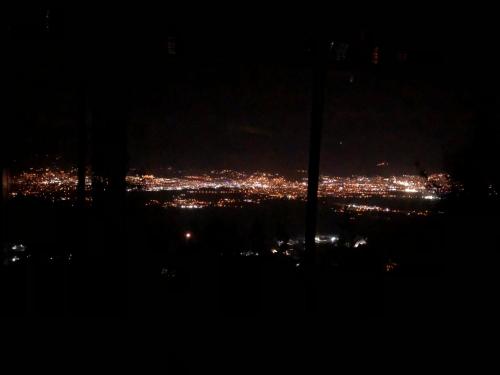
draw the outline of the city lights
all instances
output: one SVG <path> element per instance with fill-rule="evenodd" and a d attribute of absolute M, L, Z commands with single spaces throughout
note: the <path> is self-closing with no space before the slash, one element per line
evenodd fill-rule
<path fill-rule="evenodd" d="M 173 177 L 161 177 L 150 174 L 140 175 L 130 175 L 126 177 L 127 189 L 129 193 L 149 193 L 163 192 L 168 194 L 160 199 L 154 198 L 146 199 L 145 206 L 193 210 L 214 207 L 218 208 L 229 207 L 238 208 L 250 205 L 256 205 L 272 200 L 306 201 L 307 183 L 306 178 L 286 178 L 278 174 L 265 172 L 245 173 L 228 170 L 217 171 L 213 170 L 208 173 L 196 175 L 183 175 L 177 174 Z M 388 177 L 376 176 L 372 177 L 360 176 L 338 177 L 325 175 L 321 176 L 318 193 L 319 199 L 334 198 L 342 199 L 389 198 L 432 200 L 438 200 L 440 196 L 452 190 L 454 187 L 447 174 L 434 174 L 426 178 L 414 175 L 407 175 Z M 11 197 L 33 197 L 57 201 L 75 202 L 76 198 L 77 174 L 75 169 L 68 170 L 44 168 L 25 172 L 13 177 L 11 189 Z M 389 213 L 409 213 L 391 208 L 364 204 L 347 203 L 340 209 L 360 213 L 374 212 Z M 408 214 L 427 215 L 426 211 L 413 211 Z M 92 181 L 87 177 L 86 188 L 90 190 Z"/>

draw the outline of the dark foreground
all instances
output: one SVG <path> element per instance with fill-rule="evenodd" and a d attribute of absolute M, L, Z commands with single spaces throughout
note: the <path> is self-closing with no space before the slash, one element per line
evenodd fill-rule
<path fill-rule="evenodd" d="M 128 208 L 120 214 L 61 208 L 48 210 L 19 205 L 9 224 L 10 243 L 21 238 L 28 249 L 13 262 L 12 253 L 3 253 L 1 277 L 2 316 L 44 316 L 77 317 L 81 316 L 158 317 L 172 315 L 201 314 L 205 316 L 263 316 L 271 319 L 292 318 L 304 312 L 311 312 L 330 317 L 370 317 L 439 319 L 454 314 L 481 311 L 495 284 L 496 255 L 492 250 L 494 246 L 495 219 L 487 214 L 473 216 L 457 213 L 422 218 L 356 219 L 355 224 L 343 223 L 344 218 L 325 212 L 320 221 L 320 229 L 334 221 L 333 231 L 368 234 L 367 246 L 351 249 L 343 245 L 329 248 L 318 247 L 318 254 L 313 264 L 306 263 L 301 253 L 286 257 L 282 250 L 270 252 L 276 238 L 289 238 L 301 224 L 295 217 L 303 207 L 276 206 L 245 211 L 231 210 L 206 210 L 202 213 Z M 288 225 L 271 217 L 288 218 Z"/>

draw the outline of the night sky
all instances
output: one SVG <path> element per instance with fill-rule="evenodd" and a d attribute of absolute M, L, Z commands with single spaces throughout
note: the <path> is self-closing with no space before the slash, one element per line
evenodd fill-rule
<path fill-rule="evenodd" d="M 253 16 L 259 12 L 249 12 L 246 16 L 213 18 L 200 11 L 193 18 L 188 12 L 93 9 L 47 7 L 11 10 L 3 31 L 8 40 L 9 156 L 23 167 L 61 156 L 59 162 L 71 164 L 76 158 L 76 126 L 82 115 L 82 86 L 90 92 L 99 91 L 103 80 L 115 83 L 121 93 L 119 107 L 127 131 L 130 167 L 155 172 L 169 166 L 197 171 L 223 168 L 288 172 L 307 168 L 311 91 L 310 44 L 314 35 L 328 42 L 349 44 L 345 61 L 338 63 L 332 50 L 328 71 L 321 167 L 322 172 L 341 175 L 415 173 L 422 169 L 435 172 L 446 169 L 446 159 L 468 141 L 475 119 L 476 87 L 489 77 L 493 60 L 489 59 L 490 31 L 464 28 L 459 18 L 436 18 L 409 22 L 409 16 L 360 18 L 353 22 L 332 18 L 293 18 L 281 17 L 279 23 L 271 14 L 261 20 Z M 373 47 L 380 47 L 380 64 L 371 64 Z M 168 39 L 175 36 L 175 55 L 169 54 Z M 408 53 L 405 63 L 396 62 L 399 52 Z M 376 167 L 379 162 L 389 162 L 387 167 Z"/>

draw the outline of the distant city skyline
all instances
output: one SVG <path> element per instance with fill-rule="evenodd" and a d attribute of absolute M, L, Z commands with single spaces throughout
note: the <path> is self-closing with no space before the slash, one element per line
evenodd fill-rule
<path fill-rule="evenodd" d="M 307 186 L 306 174 L 293 178 L 288 178 L 276 173 L 256 172 L 251 174 L 228 170 L 215 170 L 202 174 L 191 174 L 173 170 L 168 178 L 150 174 L 130 174 L 126 176 L 127 189 L 128 193 L 146 193 L 145 206 L 154 206 L 193 209 L 209 207 L 242 207 L 274 200 L 305 201 Z M 458 187 L 447 174 L 433 174 L 426 177 L 415 175 L 408 175 L 385 177 L 372 177 L 360 176 L 344 177 L 321 175 L 318 196 L 322 199 L 334 198 L 339 199 L 354 199 L 349 206 L 352 211 L 371 212 L 402 213 L 398 208 L 385 208 L 375 205 L 355 203 L 357 199 L 412 200 L 431 201 L 438 200 Z M 21 197 L 31 197 L 54 201 L 76 202 L 77 169 L 66 170 L 51 168 L 36 169 L 32 168 L 25 172 L 12 176 L 9 193 L 12 198 Z M 90 202 L 92 198 L 90 192 L 93 181 L 92 176 L 87 175 L 85 184 L 89 193 L 86 200 Z M 168 193 L 159 198 L 156 193 Z M 423 211 L 415 211 L 414 214 L 424 214 Z"/>

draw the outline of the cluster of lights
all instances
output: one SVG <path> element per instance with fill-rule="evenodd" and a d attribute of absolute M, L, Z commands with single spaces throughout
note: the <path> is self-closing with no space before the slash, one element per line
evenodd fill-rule
<path fill-rule="evenodd" d="M 226 170 L 197 175 L 190 175 L 171 177 L 159 177 L 152 175 L 130 175 L 126 177 L 128 192 L 170 192 L 174 194 L 165 201 L 149 200 L 146 205 L 190 209 L 210 207 L 241 207 L 248 204 L 258 204 L 265 200 L 305 200 L 307 193 L 307 181 L 305 177 L 290 179 L 274 173 L 253 173 L 249 174 Z M 321 176 L 318 194 L 320 198 L 370 198 L 374 197 L 389 198 L 405 198 L 435 200 L 441 195 L 452 190 L 453 186 L 447 174 L 435 174 L 425 178 L 421 176 L 409 175 L 386 177 L 369 177 L 361 176 L 343 177 Z M 67 171 L 59 169 L 33 169 L 13 177 L 11 195 L 32 196 L 54 200 L 73 200 L 76 196 L 77 174 L 75 169 Z M 376 211 L 394 212 L 391 209 L 375 206 L 349 205 L 349 209 L 359 212 Z M 86 181 L 86 187 L 90 189 L 91 182 L 89 177 Z"/>
<path fill-rule="evenodd" d="M 76 169 L 65 170 L 56 168 L 42 168 L 38 169 L 30 168 L 31 169 L 13 177 L 11 182 L 10 193 L 11 197 L 22 196 L 35 197 L 55 201 L 71 201 L 76 199 L 76 195 L 78 182 L 77 171 Z M 88 177 L 86 180 L 86 188 L 90 189 L 91 185 L 91 181 Z"/>
<path fill-rule="evenodd" d="M 307 192 L 307 182 L 306 178 L 298 179 L 287 179 L 277 174 L 265 173 L 258 173 L 248 174 L 225 170 L 220 172 L 212 171 L 208 174 L 170 178 L 156 177 L 151 175 L 141 176 L 127 176 L 129 191 L 163 191 L 180 193 L 162 205 L 166 207 L 188 208 L 221 207 L 240 207 L 245 204 L 250 203 L 258 204 L 265 200 L 281 199 L 286 200 L 305 200 Z M 366 177 L 362 176 L 346 177 L 339 177 L 321 176 L 318 194 L 320 198 L 371 198 L 375 197 L 386 198 L 403 198 L 437 200 L 441 194 L 451 191 L 452 186 L 447 175 L 443 174 L 436 174 L 426 178 L 420 176 L 408 175 L 389 177 Z M 395 211 L 373 206 L 358 207 L 352 206 L 357 211 L 381 211 L 390 212 Z"/>
<path fill-rule="evenodd" d="M 319 196 L 326 197 L 332 196 L 342 198 L 351 198 L 355 197 L 368 198 L 376 197 L 391 198 L 415 198 L 438 199 L 438 194 L 449 192 L 452 188 L 447 174 L 436 174 L 426 178 L 421 176 L 409 175 L 386 177 L 377 176 L 373 177 L 358 176 L 348 177 L 336 177 L 322 176 L 319 188 Z"/>
<path fill-rule="evenodd" d="M 299 260 L 303 258 L 305 247 L 305 237 L 297 237 L 287 240 L 286 242 L 282 240 L 277 240 L 274 246 L 268 250 L 271 256 L 280 256 L 289 257 L 296 260 Z M 366 237 L 356 236 L 354 240 L 350 241 L 345 238 L 341 238 L 339 234 L 320 234 L 315 237 L 315 243 L 323 249 L 335 248 L 339 247 L 346 248 L 361 248 L 368 245 L 368 240 Z M 240 252 L 239 256 L 259 256 L 259 251 L 248 250 Z"/>
<path fill-rule="evenodd" d="M 397 270 L 399 268 L 399 264 L 396 262 L 389 260 L 386 264 L 385 262 L 384 268 L 385 272 L 393 272 Z"/>
<path fill-rule="evenodd" d="M 401 214 L 411 216 L 427 216 L 431 214 L 431 210 L 404 210 L 392 208 L 373 205 L 360 204 L 350 203 L 352 204 L 341 205 L 341 208 L 336 208 L 335 211 L 340 213 L 345 212 L 349 212 L 354 213 L 360 215 L 367 213 L 374 213 L 397 214 Z M 429 199 L 425 195 L 422 199 Z M 437 197 L 431 199 L 438 199 Z"/>

